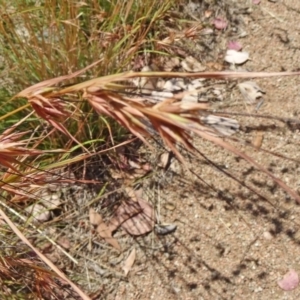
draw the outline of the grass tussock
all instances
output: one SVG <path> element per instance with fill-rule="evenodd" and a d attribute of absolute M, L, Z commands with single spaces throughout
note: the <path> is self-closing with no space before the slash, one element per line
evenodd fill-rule
<path fill-rule="evenodd" d="M 79 83 L 87 79 L 122 71 L 128 69 L 134 57 L 146 51 L 155 51 L 156 33 L 154 29 L 162 22 L 173 2 L 169 1 L 93 1 L 83 2 L 46 0 L 42 3 L 37 1 L 7 1 L 0 4 L 1 12 L 0 33 L 1 87 L 0 91 L 1 101 L 0 105 L 1 131 L 0 153 L 1 161 L 1 188 L 2 208 L 16 223 L 26 227 L 24 220 L 12 215 L 9 206 L 19 210 L 30 203 L 36 201 L 39 188 L 45 185 L 49 180 L 53 183 L 53 170 L 83 160 L 95 150 L 97 144 L 115 143 L 124 138 L 125 130 L 104 116 L 97 116 L 87 102 L 79 101 L 78 95 L 69 93 L 55 99 L 46 97 L 45 91 L 54 92 L 56 84 L 49 89 L 49 85 L 45 84 L 43 90 L 33 97 L 23 94 L 20 98 L 12 100 L 11 95 L 38 82 L 61 76 L 65 76 L 92 64 L 97 60 L 97 66 L 75 74 L 67 84 Z M 30 261 L 18 258 L 19 247 L 15 246 L 15 251 L 7 255 L 3 251 L 1 269 L 2 291 L 1 297 L 10 297 L 17 290 L 27 298 L 50 298 L 51 293 L 55 294 L 55 275 L 46 268 L 39 267 L 38 259 L 33 257 Z M 83 149 L 87 155 L 74 155 L 79 148 Z M 16 274 L 16 270 L 21 271 L 28 280 L 22 282 L 22 276 Z M 7 228 L 4 234 L 4 241 L 11 229 Z M 56 178 L 56 181 L 66 181 L 66 178 Z M 12 235 L 16 241 L 18 241 L 17 235 Z M 60 77 L 57 83 L 62 83 Z"/>
<path fill-rule="evenodd" d="M 27 225 L 28 219 L 13 214 L 13 209 L 22 211 L 30 204 L 40 200 L 40 190 L 46 185 L 56 183 L 75 183 L 80 180 L 57 175 L 56 171 L 75 163 L 81 163 L 99 152 L 99 144 L 103 153 L 115 150 L 134 136 L 150 146 L 147 138 L 153 136 L 153 130 L 183 164 L 185 160 L 178 149 L 178 144 L 193 152 L 198 152 L 193 143 L 193 137 L 197 136 L 242 158 L 270 177 L 291 196 L 300 202 L 300 197 L 280 179 L 256 162 L 254 158 L 241 151 L 226 139 L 217 136 L 199 119 L 199 113 L 210 110 L 207 104 L 181 102 L 182 93 L 154 104 L 132 86 L 132 78 L 197 78 L 226 79 L 300 75 L 292 72 L 267 74 L 263 73 L 217 72 L 208 73 L 130 72 L 132 61 L 142 53 L 170 55 L 174 39 L 193 38 L 199 25 L 190 27 L 179 35 L 162 36 L 159 27 L 170 19 L 169 10 L 176 3 L 172 1 L 92 1 L 84 2 L 47 0 L 42 3 L 35 1 L 22 1 L 0 4 L 2 19 L 0 23 L 0 56 L 5 62 L 3 73 L 6 77 L 7 88 L 1 90 L 4 99 L 0 106 L 1 116 L 0 154 L 1 174 L 0 184 L 2 225 L 9 224 L 2 233 L 4 239 L 21 239 L 34 252 L 33 256 L 19 257 L 20 248 L 15 246 L 14 251 L 1 253 L 0 268 L 1 296 L 8 297 L 20 290 L 27 299 L 47 299 L 53 297 L 72 297 L 71 288 L 85 299 L 90 299 L 75 285 L 42 253 L 25 237 L 26 229 L 19 230 L 17 224 Z M 60 294 L 61 285 L 69 285 L 66 290 Z"/>

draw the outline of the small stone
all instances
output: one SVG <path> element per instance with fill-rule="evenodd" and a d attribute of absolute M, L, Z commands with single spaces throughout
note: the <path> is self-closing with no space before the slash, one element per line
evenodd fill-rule
<path fill-rule="evenodd" d="M 226 53 L 226 55 L 224 59 L 227 62 L 233 64 L 242 64 L 246 62 L 249 58 L 249 53 L 247 52 L 242 52 L 230 49 L 228 49 Z"/>
<path fill-rule="evenodd" d="M 268 231 L 265 231 L 263 234 L 264 239 L 269 240 L 273 239 L 273 238 L 272 234 Z"/>
<path fill-rule="evenodd" d="M 280 288 L 286 291 L 290 291 L 298 287 L 299 283 L 299 278 L 298 273 L 294 270 L 292 268 L 289 272 L 284 275 L 282 279 L 277 282 Z"/>
<path fill-rule="evenodd" d="M 253 291 L 256 293 L 263 291 L 262 287 L 258 287 Z"/>
<path fill-rule="evenodd" d="M 177 207 L 173 204 L 174 203 L 168 202 L 164 205 L 165 209 L 172 211 Z"/>
<path fill-rule="evenodd" d="M 25 209 L 26 212 L 29 213 L 32 218 L 33 222 L 45 222 L 49 220 L 51 216 L 51 214 L 49 210 L 40 204 L 37 203 L 30 206 Z"/>
<path fill-rule="evenodd" d="M 162 224 L 161 225 L 157 225 L 155 226 L 155 230 L 158 235 L 166 235 L 174 232 L 177 228 L 178 227 L 174 224 L 165 224 L 167 225 Z"/>

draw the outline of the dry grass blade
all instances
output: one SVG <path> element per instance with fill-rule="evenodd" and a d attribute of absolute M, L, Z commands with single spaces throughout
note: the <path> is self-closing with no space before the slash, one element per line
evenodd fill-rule
<path fill-rule="evenodd" d="M 101 60 L 98 60 L 92 64 L 80 70 L 69 75 L 62 76 L 55 78 L 43 81 L 23 90 L 13 98 L 22 97 L 30 99 L 38 95 L 50 93 L 54 91 L 56 89 L 52 87 L 54 86 L 65 81 L 70 80 L 76 77 L 85 72 L 89 69 L 95 66 L 101 62 Z"/>
<path fill-rule="evenodd" d="M 14 232 L 18 237 L 36 253 L 40 258 L 43 261 L 60 277 L 70 285 L 82 298 L 86 300 L 90 300 L 90 297 L 89 297 L 82 291 L 71 281 L 66 277 L 64 273 L 59 270 L 49 259 L 31 244 L 28 240 L 13 223 L 1 209 L 0 210 L 0 214 L 2 217 Z"/>
<path fill-rule="evenodd" d="M 53 97 L 53 93 L 55 93 L 56 88 L 52 87 L 64 81 L 70 80 L 78 76 L 99 63 L 102 60 L 99 60 L 83 69 L 66 76 L 62 76 L 41 82 L 30 87 L 25 89 L 16 95 L 14 98 L 22 97 L 23 98 L 27 98 L 33 109 L 34 109 L 38 116 L 50 123 L 52 126 L 67 136 L 77 144 L 79 145 L 88 152 L 88 151 L 68 130 L 62 123 L 64 121 L 70 117 L 70 113 L 67 107 L 66 103 L 57 97 Z"/>
<path fill-rule="evenodd" d="M 199 112 L 207 109 L 207 106 L 202 104 L 182 103 L 176 99 L 183 95 L 178 95 L 174 98 L 166 99 L 157 104 L 146 104 L 142 97 L 136 99 L 132 99 L 123 95 L 120 83 L 136 77 L 165 78 L 204 78 L 221 79 L 255 78 L 281 76 L 291 76 L 300 75 L 300 72 L 276 72 L 272 73 L 258 72 L 215 72 L 193 73 L 155 72 L 145 72 L 137 73 L 133 72 L 111 75 L 86 81 L 66 88 L 52 90 L 47 89 L 47 84 L 51 85 L 60 82 L 64 79 L 72 78 L 82 72 L 80 71 L 68 76 L 61 77 L 60 80 L 55 79 L 41 83 L 37 91 L 41 97 L 46 98 L 50 102 L 67 94 L 72 94 L 78 99 L 86 99 L 90 104 L 99 114 L 103 113 L 113 118 L 146 143 L 145 135 L 150 135 L 149 126 L 145 126 L 145 122 L 150 124 L 154 130 L 160 134 L 166 145 L 170 147 L 181 161 L 184 160 L 174 145 L 178 142 L 182 144 L 189 150 L 193 150 L 194 146 L 191 142 L 190 132 L 193 132 L 205 139 L 210 141 L 245 159 L 254 166 L 269 176 L 289 194 L 300 202 L 300 197 L 283 183 L 280 179 L 276 178 L 269 172 L 254 160 L 231 145 L 212 135 L 211 130 L 202 123 L 199 117 Z M 28 96 L 29 102 L 35 94 L 34 88 L 29 88 L 18 95 Z M 40 87 L 48 91 L 43 93 Z M 124 85 L 123 92 L 126 89 Z"/>
<path fill-rule="evenodd" d="M 0 163 L 4 166 L 18 173 L 20 172 L 14 165 L 18 165 L 22 164 L 15 158 L 21 155 L 39 155 L 44 152 L 39 150 L 33 149 L 29 149 L 23 146 L 29 142 L 28 140 L 17 141 L 22 137 L 29 132 L 24 132 L 12 133 L 10 128 L 0 135 Z"/>
<path fill-rule="evenodd" d="M 13 258 L 9 256 L 3 256 L 0 260 L 0 275 L 1 281 L 10 281 L 12 288 L 16 287 L 18 284 L 19 286 L 21 281 L 28 289 L 32 289 L 37 299 L 42 299 L 46 297 L 55 297 L 54 291 L 61 291 L 61 286 L 52 278 L 56 276 L 51 271 L 47 270 L 40 266 L 35 264 L 32 260 L 28 259 L 20 258 Z M 8 294 L 10 293 L 7 291 L 5 292 Z M 1 291 L 5 290 L 5 288 Z"/>
<path fill-rule="evenodd" d="M 57 248 L 73 262 L 78 265 L 78 261 L 75 259 L 68 253 L 59 245 L 49 237 L 43 231 L 38 228 L 32 223 L 29 225 L 36 230 L 39 234 L 43 236 L 53 245 Z M 25 217 L 10 207 L 8 206 L 3 202 L 0 202 L 1 206 L 2 206 L 14 215 L 16 216 L 24 222 L 24 223 L 27 222 L 27 217 Z"/>
<path fill-rule="evenodd" d="M 236 148 L 223 140 L 217 137 L 212 136 L 207 134 L 203 132 L 198 132 L 200 136 L 201 136 L 206 139 L 227 150 L 235 154 L 249 162 L 252 165 L 269 176 L 275 182 L 292 197 L 299 203 L 300 203 L 300 196 L 294 191 L 286 185 L 283 181 L 276 177 L 269 171 L 249 156 Z"/>

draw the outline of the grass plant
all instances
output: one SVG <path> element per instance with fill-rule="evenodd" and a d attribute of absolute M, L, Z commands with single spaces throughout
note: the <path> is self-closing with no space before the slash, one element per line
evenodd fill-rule
<path fill-rule="evenodd" d="M 224 139 L 213 135 L 198 118 L 199 110 L 207 111 L 209 107 L 205 104 L 178 102 L 175 97 L 154 105 L 147 103 L 143 97 L 135 98 L 126 93 L 132 79 L 137 77 L 166 78 L 199 78 L 226 79 L 300 75 L 292 72 L 267 74 L 263 73 L 219 72 L 209 73 L 129 72 L 133 58 L 146 51 L 156 53 L 163 52 L 166 56 L 172 39 L 168 37 L 161 43 L 160 28 L 176 1 L 120 1 L 47 1 L 1 1 L 2 20 L 0 24 L 0 55 L 3 61 L 0 118 L 1 207 L 1 235 L 6 246 L 2 247 L 0 264 L 1 298 L 13 299 L 15 293 L 21 293 L 20 299 L 47 299 L 52 297 L 71 297 L 73 292 L 68 287 L 59 293 L 61 286 L 70 285 L 83 299 L 90 299 L 76 285 L 69 281 L 65 275 L 31 243 L 29 237 L 35 235 L 38 230 L 17 213 L 29 204 L 40 200 L 39 192 L 56 170 L 80 162 L 95 155 L 101 144 L 102 153 L 107 152 L 135 136 L 150 146 L 147 138 L 151 136 L 147 124 L 151 124 L 163 141 L 184 164 L 184 159 L 176 146 L 181 143 L 187 150 L 197 153 L 193 143 L 192 135 L 196 135 L 244 159 L 271 178 L 291 196 L 300 202 L 300 196 L 254 159 Z M 52 182 L 76 182 L 76 180 L 55 175 Z M 24 252 L 17 242 L 19 238 L 29 248 Z M 181 37 L 194 35 L 193 27 Z"/>

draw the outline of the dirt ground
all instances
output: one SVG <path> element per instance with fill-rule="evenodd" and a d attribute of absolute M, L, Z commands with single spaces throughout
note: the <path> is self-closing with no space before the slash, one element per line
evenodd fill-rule
<path fill-rule="evenodd" d="M 70 253 L 78 259 L 79 267 L 55 260 L 57 265 L 71 274 L 70 278 L 92 291 L 102 289 L 99 299 L 184 299 L 300 299 L 300 288 L 284 292 L 277 283 L 291 268 L 300 273 L 300 206 L 269 178 L 243 160 L 208 142 L 198 139 L 195 142 L 200 153 L 198 156 L 185 155 L 190 171 L 176 164 L 169 170 L 152 181 L 142 182 L 143 198 L 154 205 L 159 223 L 177 224 L 176 231 L 162 237 L 154 232 L 142 237 L 131 237 L 120 229 L 115 235 L 124 250 L 120 253 L 99 239 L 92 239 L 84 224 L 88 223 L 88 212 L 79 205 L 76 213 L 68 220 L 64 232 L 72 242 Z M 224 64 L 224 56 L 229 40 L 238 40 L 250 55 L 250 60 L 239 68 L 244 70 L 268 72 L 299 69 L 300 55 L 300 2 L 296 0 L 285 0 L 271 1 L 263 0 L 257 6 L 250 1 L 229 1 L 219 6 L 212 1 L 198 1 L 199 5 L 189 6 L 191 19 L 202 20 L 205 12 L 211 10 L 214 16 L 225 18 L 230 26 L 229 30 L 215 30 L 212 38 L 200 35 L 198 40 L 194 41 L 197 46 L 190 52 L 211 71 Z M 299 78 L 295 77 L 254 80 L 265 92 L 264 102 L 257 113 L 254 106 L 246 104 L 236 86 L 231 83 L 220 83 L 226 89 L 224 100 L 212 102 L 212 107 L 227 112 L 246 113 L 250 115 L 236 117 L 240 124 L 240 129 L 232 143 L 245 152 L 299 193 L 300 189 L 299 148 L 300 140 L 299 125 L 286 123 L 273 119 L 258 118 L 257 114 L 299 119 L 300 109 L 299 98 L 300 91 Z M 123 276 L 122 264 L 134 247 L 136 251 L 136 260 L 127 277 Z M 247 147 L 243 141 L 254 141 L 259 135 L 263 138 L 261 148 Z M 48 229 L 51 236 L 58 234 L 54 229 Z M 72 222 L 72 217 L 76 218 L 78 224 Z"/>
<path fill-rule="evenodd" d="M 137 251 L 136 262 L 126 281 L 122 280 L 115 282 L 113 289 L 106 299 L 300 299 L 299 287 L 289 292 L 281 290 L 276 282 L 292 268 L 300 273 L 300 206 L 267 177 L 244 161 L 206 142 L 197 140 L 198 149 L 206 158 L 190 158 L 189 163 L 193 173 L 183 170 L 170 179 L 162 180 L 163 184 L 144 192 L 149 201 L 155 202 L 160 222 L 176 224 L 178 229 L 173 233 L 162 237 L 152 233 L 146 237 L 133 239 L 123 236 L 130 251 L 134 246 Z M 238 39 L 243 45 L 243 50 L 250 52 L 250 59 L 242 68 L 252 71 L 272 71 L 295 70 L 299 68 L 300 54 L 300 2 L 296 0 L 263 1 L 258 5 L 251 5 L 251 13 L 245 13 L 238 4 L 251 1 L 234 1 L 229 5 L 230 9 L 239 8 L 237 12 L 228 12 L 227 17 L 236 15 L 238 20 L 227 20 L 242 27 L 248 35 Z M 299 161 L 300 157 L 299 150 L 300 137 L 298 128 L 288 127 L 281 122 L 253 117 L 237 117 L 243 130 L 237 135 L 242 140 L 253 141 L 259 131 L 263 132 L 262 148 Z M 300 89 L 298 77 L 254 80 L 266 93 L 264 103 L 259 110 L 258 114 L 292 118 L 299 118 L 300 111 L 299 96 Z M 245 151 L 295 190 L 300 191 L 299 163 L 247 147 L 241 142 L 235 142 L 238 147 Z M 253 106 L 246 105 L 236 87 L 228 91 L 224 102 L 215 104 L 227 111 L 255 113 Z M 217 60 L 226 49 L 226 43 L 231 39 L 230 34 L 219 32 L 213 53 Z"/>

